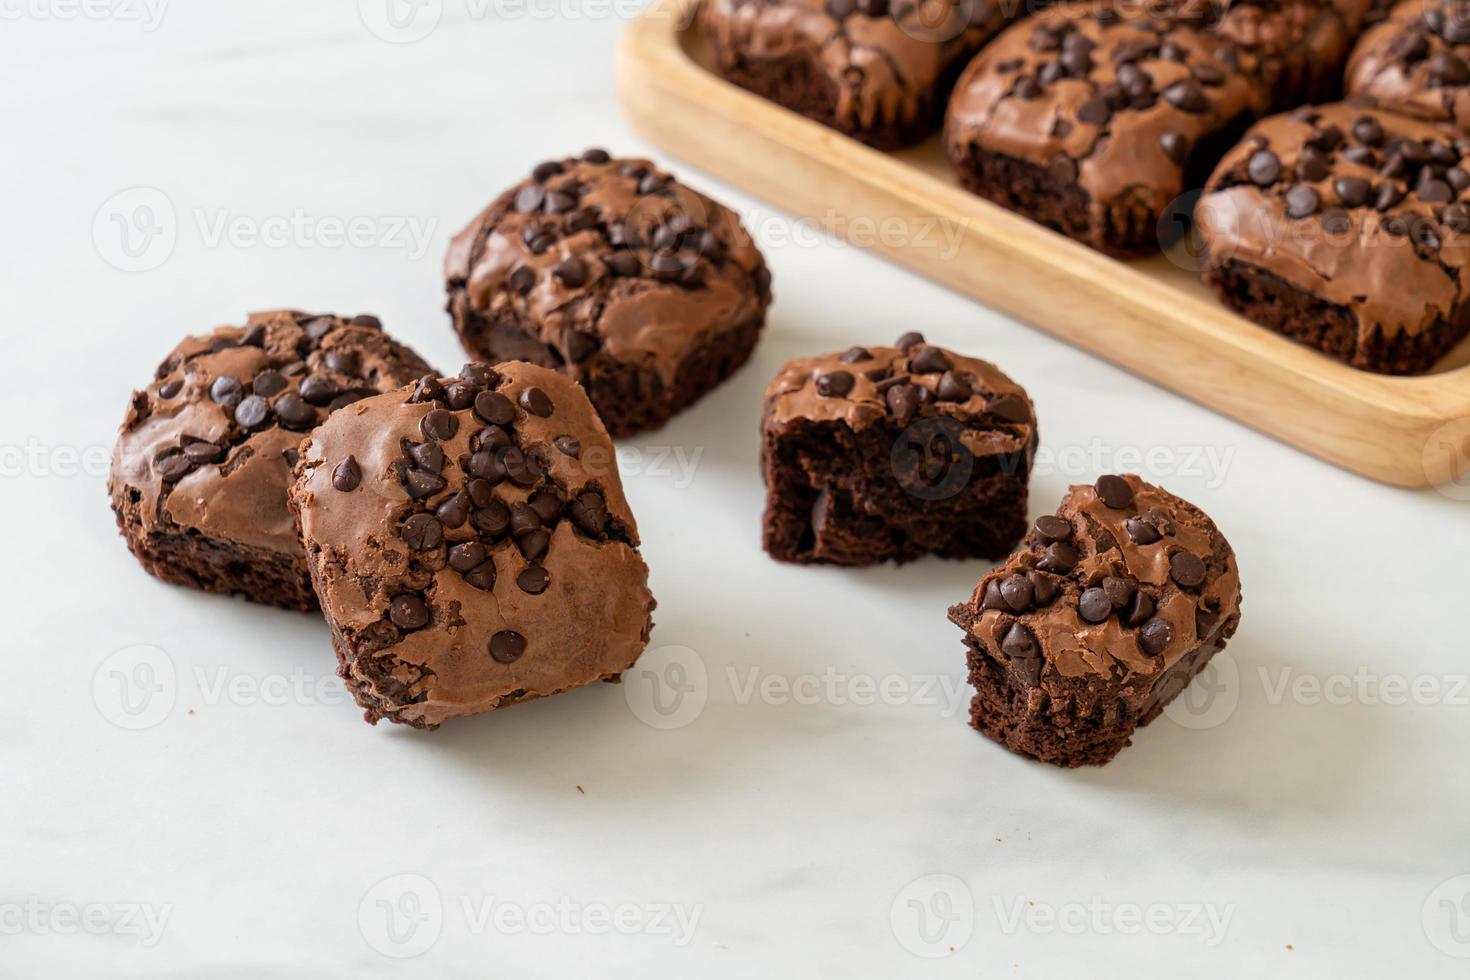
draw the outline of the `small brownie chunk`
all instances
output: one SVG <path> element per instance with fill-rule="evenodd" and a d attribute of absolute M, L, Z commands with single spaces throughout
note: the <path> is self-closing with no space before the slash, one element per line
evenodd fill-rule
<path fill-rule="evenodd" d="M 1009 28 L 970 63 L 958 83 L 947 113 L 945 147 L 962 184 L 973 192 L 1106 253 L 1123 256 L 1150 253 L 1167 244 L 1159 220 L 1187 187 L 1199 185 L 1211 164 L 1269 104 L 1269 89 L 1254 76 L 1234 67 L 1236 49 L 1212 31 L 1181 20 L 1132 16 L 1133 5 L 1113 6 L 1103 0 L 1054 8 Z"/>
<path fill-rule="evenodd" d="M 950 87 L 964 64 L 1010 20 L 1026 13 L 1025 4 L 1009 4 L 994 0 L 927 0 L 923 3 L 890 3 L 886 0 L 702 0 L 697 21 L 713 47 L 719 74 L 741 87 L 875 147 L 892 149 L 921 141 L 937 128 Z"/>
<path fill-rule="evenodd" d="M 384 333 L 376 316 L 350 318 L 279 311 L 251 315 L 244 327 L 226 326 L 182 342 L 160 365 L 150 386 L 134 392 L 113 455 L 109 487 L 113 509 L 128 546 L 146 570 L 164 581 L 292 609 L 311 610 L 317 607 L 286 495 L 300 442 L 327 414 L 366 396 L 394 389 L 431 370 L 417 354 Z"/>
<path fill-rule="evenodd" d="M 1358 43 L 1347 68 L 1347 91 L 1350 99 L 1423 119 L 1453 123 L 1460 133 L 1470 133 L 1470 3 L 1465 0 L 1405 0 L 1393 8 L 1388 19 L 1369 29 Z"/>
<path fill-rule="evenodd" d="M 644 159 L 613 159 L 596 149 L 580 157 L 537 165 L 530 178 L 501 195 L 453 240 L 446 261 L 450 313 L 464 348 L 475 358 L 489 362 L 523 360 L 560 371 L 582 384 L 612 435 L 623 436 L 658 427 L 724 380 L 746 361 L 760 334 L 771 297 L 770 275 L 759 251 L 732 211 L 679 183 Z"/>
<path fill-rule="evenodd" d="M 1328 101 L 1341 96 L 1343 68 L 1369 10 L 1368 0 L 1235 0 L 1223 4 L 1218 0 L 1159 0 L 1163 6 L 1174 9 L 1185 21 L 1198 16 L 1199 23 L 1228 43 L 1217 52 L 1223 60 L 1267 85 L 1274 109 L 1290 109 L 1303 104 Z"/>
<path fill-rule="evenodd" d="M 1207 282 L 1226 304 L 1250 319 L 1360 368 L 1387 373 L 1424 372 L 1470 330 L 1469 280 L 1464 274 L 1470 225 L 1470 164 L 1462 161 L 1470 143 L 1430 123 L 1341 103 L 1304 109 L 1263 121 L 1221 161 L 1196 209 Z"/>
<path fill-rule="evenodd" d="M 1239 621 L 1240 583 L 1234 553 L 1213 522 L 1195 506 L 1133 476 L 1106 475 L 1091 486 L 1073 486 L 1054 515 L 1038 518 L 1022 549 L 981 580 L 970 600 L 949 609 L 949 618 L 965 632 L 970 682 L 975 689 L 970 721 L 975 728 L 1012 751 L 1061 766 L 1103 765 L 1127 745 L 1135 729 L 1152 721 L 1231 638 Z"/>
<path fill-rule="evenodd" d="M 763 413 L 763 476 L 768 493 L 764 519 L 764 547 L 772 557 L 789 562 L 864 565 L 889 560 L 905 562 L 932 553 L 951 558 L 1003 557 L 1024 534 L 1029 474 L 1037 440 L 1035 411 L 1025 391 L 992 364 L 926 344 L 918 333 L 901 336 L 896 347 L 855 347 L 843 352 L 790 361 L 766 389 Z"/>
<path fill-rule="evenodd" d="M 497 365 L 467 364 L 457 378 L 424 377 L 415 385 L 364 401 L 328 420 L 303 447 L 290 497 L 307 553 L 312 581 L 332 632 L 342 678 L 371 723 L 383 718 L 420 728 L 620 676 L 636 659 L 648 641 L 653 605 L 634 521 L 622 491 L 611 440 L 582 389 L 564 376 L 522 361 Z"/>

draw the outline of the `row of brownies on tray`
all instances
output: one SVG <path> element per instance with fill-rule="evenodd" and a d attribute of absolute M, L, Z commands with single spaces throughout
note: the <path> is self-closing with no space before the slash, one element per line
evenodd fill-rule
<path fill-rule="evenodd" d="M 325 615 L 342 678 L 367 717 L 422 728 L 620 676 L 649 642 L 654 603 L 611 437 L 655 428 L 708 392 L 747 360 L 763 329 L 772 287 L 765 261 L 734 213 L 651 164 L 594 151 L 544 163 L 494 200 L 455 240 L 445 261 L 450 313 L 472 362 L 444 377 L 367 314 L 349 318 L 277 310 L 182 341 L 129 401 L 108 482 L 120 530 L 143 567 L 168 582 Z M 910 331 L 891 346 L 861 346 L 787 363 L 766 389 L 761 415 L 765 550 L 783 562 L 857 565 L 938 556 L 1004 559 L 949 616 L 965 632 L 975 727 L 1015 751 L 1064 766 L 1107 762 L 1222 648 L 1239 623 L 1240 577 L 1226 538 L 1198 508 L 1132 476 L 1109 475 L 1070 491 L 1057 510 L 1028 526 L 1028 491 L 1039 426 L 1027 391 L 988 362 L 937 347 Z"/>
<path fill-rule="evenodd" d="M 882 149 L 922 141 L 943 122 L 943 145 L 962 184 L 975 193 L 1108 254 L 1126 257 L 1154 253 L 1177 238 L 1192 203 L 1206 280 L 1223 302 L 1244 316 L 1359 368 L 1394 374 L 1426 371 L 1470 330 L 1470 284 L 1462 285 L 1470 167 L 1460 163 L 1470 144 L 1470 4 L 1463 0 L 1406 0 L 1386 10 L 1371 0 L 1087 0 L 1049 5 L 962 0 L 891 3 L 886 0 L 704 0 L 698 16 L 722 74 L 733 82 Z"/>

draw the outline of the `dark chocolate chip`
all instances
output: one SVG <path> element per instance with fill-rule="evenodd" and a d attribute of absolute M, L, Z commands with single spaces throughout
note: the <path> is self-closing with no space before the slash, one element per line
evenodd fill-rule
<path fill-rule="evenodd" d="M 1068 541 L 1053 541 L 1047 546 L 1037 563 L 1037 567 L 1043 570 L 1060 574 L 1066 574 L 1074 569 L 1079 559 L 1077 551 L 1074 545 Z"/>
<path fill-rule="evenodd" d="M 1303 184 L 1296 184 L 1286 193 L 1286 211 L 1289 217 L 1299 219 L 1304 218 L 1316 213 L 1320 206 L 1320 197 L 1317 191 L 1310 186 Z"/>
<path fill-rule="evenodd" d="M 452 529 L 462 526 L 468 519 L 471 507 L 471 502 L 469 497 L 465 492 L 461 491 L 452 495 L 439 504 L 435 512 L 437 518 L 443 526 Z"/>
<path fill-rule="evenodd" d="M 1070 539 L 1074 533 L 1071 523 L 1057 516 L 1051 515 L 1044 515 L 1036 520 L 1034 527 L 1035 532 L 1040 540 L 1045 543 L 1052 543 Z"/>
<path fill-rule="evenodd" d="M 1256 151 L 1250 158 L 1247 165 L 1247 173 L 1253 183 L 1263 187 L 1273 184 L 1280 176 L 1282 172 L 1281 160 L 1269 150 L 1263 150 Z"/>
<path fill-rule="evenodd" d="M 562 333 L 562 344 L 568 360 L 572 363 L 580 363 L 585 360 L 599 348 L 599 343 L 596 337 L 571 327 L 567 327 Z"/>
<path fill-rule="evenodd" d="M 533 595 L 538 595 L 545 592 L 549 584 L 549 576 L 545 568 L 539 565 L 532 565 L 523 570 L 517 577 L 517 585 L 523 592 Z"/>
<path fill-rule="evenodd" d="M 1005 634 L 1001 644 L 1002 650 L 1007 656 L 1013 659 L 1026 659 L 1038 656 L 1038 646 L 1034 635 L 1028 627 L 1018 622 L 1012 624 Z"/>
<path fill-rule="evenodd" d="M 1162 133 L 1158 138 L 1159 147 L 1168 159 L 1177 164 L 1181 165 L 1186 161 L 1188 154 L 1188 144 L 1184 136 L 1177 131 L 1169 130 Z"/>
<path fill-rule="evenodd" d="M 1028 423 L 1031 419 L 1031 410 L 1029 402 L 1024 396 L 1014 393 L 1008 393 L 995 400 L 988 403 L 986 409 L 989 413 L 1004 421 L 1020 424 Z"/>
<path fill-rule="evenodd" d="M 1371 183 L 1362 177 L 1346 176 L 1337 178 L 1333 184 L 1334 191 L 1343 205 L 1350 208 L 1361 206 L 1366 203 L 1371 192 Z"/>
<path fill-rule="evenodd" d="M 594 491 L 587 491 L 580 495 L 569 507 L 569 515 L 575 525 L 590 535 L 601 536 L 605 531 L 609 517 L 603 495 Z"/>
<path fill-rule="evenodd" d="M 1201 558 L 1189 552 L 1179 551 L 1170 557 L 1170 574 L 1172 579 L 1181 586 L 1187 588 L 1195 588 L 1202 584 L 1206 578 L 1207 570 L 1205 563 Z"/>
<path fill-rule="evenodd" d="M 844 397 L 852 391 L 856 380 L 850 371 L 838 370 L 817 375 L 815 382 L 815 387 L 819 395 L 826 397 Z"/>
<path fill-rule="evenodd" d="M 948 370 L 950 366 L 949 360 L 941 348 L 930 346 L 922 346 L 910 359 L 910 370 L 915 373 L 922 374 L 940 373 Z"/>
<path fill-rule="evenodd" d="M 405 490 L 412 499 L 420 499 L 431 496 L 443 490 L 447 484 L 444 478 L 435 473 L 412 467 L 406 467 L 403 479 L 403 485 Z"/>
<path fill-rule="evenodd" d="M 549 417 L 553 412 L 554 406 L 549 396 L 541 389 L 533 386 L 523 389 L 518 398 L 521 407 L 531 414 L 542 418 Z"/>
<path fill-rule="evenodd" d="M 1078 605 L 1078 611 L 1081 618 L 1090 623 L 1100 623 L 1106 620 L 1111 614 L 1113 610 L 1113 605 L 1103 588 L 1097 587 L 1092 587 L 1087 589 L 1081 594 Z"/>
<path fill-rule="evenodd" d="M 1134 586 L 1125 579 L 1117 576 L 1108 576 L 1103 579 L 1102 589 L 1115 609 L 1121 609 L 1128 605 L 1133 597 L 1135 590 Z"/>
<path fill-rule="evenodd" d="M 515 411 L 513 403 L 506 396 L 494 391 L 483 391 L 476 396 L 473 413 L 483 421 L 490 424 L 503 426 L 511 424 L 515 419 Z"/>
<path fill-rule="evenodd" d="M 465 583 L 478 590 L 488 592 L 493 590 L 496 579 L 496 567 L 493 560 L 486 560 L 476 567 L 462 573 Z"/>
<path fill-rule="evenodd" d="M 553 444 L 560 452 L 569 457 L 576 458 L 580 457 L 581 447 L 580 442 L 575 436 L 569 435 L 561 435 L 554 438 Z"/>
<path fill-rule="evenodd" d="M 1108 507 L 1112 509 L 1124 509 L 1132 505 L 1134 498 L 1134 493 L 1132 488 L 1126 480 L 1119 476 L 1110 474 L 1100 476 L 1094 484 L 1094 490 L 1101 501 Z"/>
<path fill-rule="evenodd" d="M 529 266 L 518 266 L 510 274 L 507 281 L 510 289 L 515 293 L 523 295 L 529 292 L 535 284 L 536 280 L 535 272 Z"/>
<path fill-rule="evenodd" d="M 193 470 L 195 465 L 194 461 L 181 451 L 175 450 L 157 458 L 154 463 L 154 470 L 163 481 L 170 483 L 175 482 Z"/>
<path fill-rule="evenodd" d="M 1126 626 L 1134 629 L 1154 615 L 1156 607 L 1154 599 L 1145 592 L 1139 590 L 1134 592 L 1130 601 L 1120 617 Z"/>
<path fill-rule="evenodd" d="M 420 430 L 425 439 L 436 440 L 447 440 L 453 437 L 458 430 L 459 424 L 458 417 L 452 412 L 442 409 L 434 409 L 427 413 L 420 421 Z"/>
<path fill-rule="evenodd" d="M 973 395 L 973 389 L 966 379 L 952 371 L 945 371 L 936 388 L 936 397 L 939 402 L 962 402 L 967 400 Z"/>
<path fill-rule="evenodd" d="M 337 465 L 333 472 L 332 482 L 335 489 L 341 492 L 350 492 L 354 490 L 360 485 L 362 476 L 361 469 L 354 456 L 349 455 Z"/>
<path fill-rule="evenodd" d="M 1140 545 L 1146 545 L 1157 542 L 1161 539 L 1160 531 L 1151 523 L 1141 517 L 1130 517 L 1125 524 L 1125 528 L 1129 536 L 1134 543 Z"/>
<path fill-rule="evenodd" d="M 567 288 L 574 289 L 579 288 L 587 282 L 587 271 L 585 263 L 573 255 L 563 260 L 554 267 L 553 273 Z"/>
<path fill-rule="evenodd" d="M 908 383 L 898 383 L 888 388 L 885 392 L 885 402 L 889 411 L 899 425 L 905 425 L 913 418 L 919 408 L 919 397 L 915 386 Z"/>
<path fill-rule="evenodd" d="M 432 515 L 425 513 L 416 513 L 406 519 L 400 529 L 400 535 L 410 548 L 417 551 L 426 551 L 437 547 L 443 540 L 443 525 Z"/>
<path fill-rule="evenodd" d="M 1140 629 L 1139 638 L 1140 645 L 1144 652 L 1150 655 L 1159 655 L 1167 649 L 1174 637 L 1174 630 L 1171 624 L 1162 618 L 1154 617 L 1146 621 Z"/>
<path fill-rule="evenodd" d="M 252 395 L 244 398 L 235 408 L 234 415 L 235 422 L 245 429 L 250 430 L 264 427 L 269 420 L 271 412 L 270 404 L 258 396 Z"/>
<path fill-rule="evenodd" d="M 429 608 L 419 596 L 412 594 L 401 594 L 392 599 L 389 608 L 389 618 L 393 624 L 403 629 L 418 629 L 428 624 L 430 617 Z"/>
<path fill-rule="evenodd" d="M 228 408 L 233 408 L 238 405 L 244 396 L 243 386 L 239 380 L 232 376 L 222 376 L 215 379 L 210 388 L 210 397 L 212 401 Z"/>
<path fill-rule="evenodd" d="M 462 574 L 480 566 L 488 556 L 488 552 L 484 545 L 475 541 L 471 541 L 455 545 L 450 548 L 448 554 L 448 562 L 450 567 Z"/>
<path fill-rule="evenodd" d="M 545 188 L 538 184 L 531 184 L 522 188 L 516 195 L 514 201 L 514 207 L 517 212 L 524 213 L 534 212 L 541 208 L 546 198 Z"/>
<path fill-rule="evenodd" d="M 1030 580 L 1023 575 L 1018 574 L 1010 576 L 1002 581 L 999 586 L 1002 597 L 1010 610 L 1019 613 L 1030 609 L 1034 601 L 1034 587 Z"/>
<path fill-rule="evenodd" d="M 445 455 L 442 449 L 437 443 L 431 442 L 422 443 L 409 445 L 406 450 L 408 456 L 418 467 L 431 472 L 438 472 L 442 469 L 445 459 Z"/>
<path fill-rule="evenodd" d="M 487 505 L 472 512 L 470 520 L 472 525 L 479 531 L 493 537 L 505 533 L 510 524 L 510 509 L 500 500 L 492 499 Z"/>
<path fill-rule="evenodd" d="M 1051 576 L 1037 572 L 1030 572 L 1027 577 L 1032 584 L 1035 603 L 1039 606 L 1044 606 L 1050 603 L 1060 591 L 1060 587 L 1056 579 Z"/>
<path fill-rule="evenodd" d="M 299 395 L 309 404 L 319 406 L 326 406 L 336 399 L 341 392 L 336 383 L 326 376 L 318 374 L 313 374 L 304 379 L 299 386 Z"/>
<path fill-rule="evenodd" d="M 1193 114 L 1203 113 L 1210 107 L 1210 100 L 1198 83 L 1191 80 L 1180 80 L 1168 86 L 1162 91 L 1161 96 L 1169 104 L 1182 111 Z"/>
<path fill-rule="evenodd" d="M 925 343 L 923 335 L 916 331 L 910 331 L 903 334 L 896 340 L 895 345 L 898 349 L 907 353 L 911 347 Z"/>
<path fill-rule="evenodd" d="M 267 369 L 256 376 L 252 384 L 253 393 L 262 397 L 271 398 L 285 390 L 288 385 L 287 379 L 278 371 L 271 369 Z"/>
<path fill-rule="evenodd" d="M 316 410 L 297 393 L 288 392 L 278 398 L 274 404 L 274 410 L 282 426 L 294 430 L 305 430 L 314 427 L 318 420 Z"/>
<path fill-rule="evenodd" d="M 517 632 L 505 630 L 495 633 L 490 642 L 489 648 L 491 655 L 497 662 L 508 664 L 517 661 L 525 652 L 527 645 L 526 638 Z"/>

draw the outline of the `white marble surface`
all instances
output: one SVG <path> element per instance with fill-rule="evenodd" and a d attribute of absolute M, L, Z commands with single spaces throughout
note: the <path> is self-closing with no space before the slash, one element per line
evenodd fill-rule
<path fill-rule="evenodd" d="M 1470 952 L 1465 496 L 1388 489 L 1324 465 L 860 252 L 810 234 L 748 197 L 684 171 L 746 213 L 770 253 L 778 302 L 753 364 L 665 431 L 628 442 L 625 467 L 660 605 L 652 652 L 631 680 L 423 733 L 365 725 L 341 694 L 321 622 L 164 586 L 142 574 L 116 536 L 103 489 L 106 456 L 129 391 L 181 335 L 272 305 L 375 312 L 432 360 L 453 367 L 461 359 L 441 307 L 439 260 L 450 233 L 538 159 L 595 144 L 640 153 L 611 95 L 614 45 L 627 17 L 614 2 L 445 0 L 435 29 L 413 43 L 388 43 L 366 29 L 355 0 L 172 0 L 153 23 L 142 0 L 0 0 L 0 168 L 5 185 L 0 308 L 12 352 L 0 412 L 9 696 L 0 718 L 0 976 L 34 978 L 466 976 L 1295 977 L 1464 977 Z M 887 339 L 908 328 L 999 362 L 1034 393 L 1046 444 L 1032 511 L 1049 511 L 1068 484 L 1104 469 L 1136 467 L 1205 507 L 1232 538 L 1244 568 L 1245 620 L 1219 672 L 1104 770 L 1065 772 L 1010 757 L 965 726 L 961 642 L 943 611 L 968 592 L 986 565 L 935 562 L 854 572 L 775 566 L 758 549 L 757 404 L 764 382 L 788 356 Z M 128 253 L 118 221 L 165 232 Z"/>

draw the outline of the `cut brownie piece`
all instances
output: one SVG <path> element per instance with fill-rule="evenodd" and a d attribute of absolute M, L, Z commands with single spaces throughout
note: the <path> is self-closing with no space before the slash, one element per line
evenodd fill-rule
<path fill-rule="evenodd" d="M 1055 7 L 1008 29 L 973 60 L 963 74 L 947 109 L 945 148 L 965 188 L 1104 252 L 1125 256 L 1157 251 L 1178 229 L 1162 230 L 1160 220 L 1183 191 L 1200 183 L 1212 163 L 1269 104 L 1269 88 L 1256 77 L 1235 67 L 1235 48 L 1212 31 L 1180 18 L 1135 17 L 1136 6 L 1101 2 Z"/>
<path fill-rule="evenodd" d="M 1236 69 L 1256 77 L 1269 89 L 1273 109 L 1285 109 L 1340 97 L 1343 68 L 1370 8 L 1366 0 L 1235 0 L 1222 5 L 1219 0 L 1174 0 L 1163 4 L 1176 9 L 1185 20 L 1197 15 L 1202 25 L 1226 42 L 1216 54 Z"/>
<path fill-rule="evenodd" d="M 582 384 L 612 435 L 622 436 L 657 427 L 725 379 L 746 361 L 760 334 L 770 300 L 770 276 L 760 253 L 734 212 L 679 183 L 646 160 L 611 159 L 604 151 L 590 150 L 579 159 L 545 162 L 534 169 L 532 177 L 501 195 L 453 240 L 446 262 L 450 312 L 462 343 L 472 356 L 490 362 L 519 359 L 561 371 Z"/>
<path fill-rule="evenodd" d="M 623 495 L 611 440 L 582 389 L 562 375 L 520 361 L 498 365 L 468 364 L 457 378 L 425 378 L 414 386 L 363 401 L 330 419 L 303 446 L 291 494 L 317 595 L 332 631 L 341 676 L 371 723 L 383 718 L 420 728 L 617 677 L 634 662 L 648 641 L 653 603 L 632 514 Z"/>
<path fill-rule="evenodd" d="M 770 100 L 875 147 L 890 149 L 921 141 L 937 128 L 948 92 L 961 68 L 1006 22 L 1027 12 L 1025 3 L 1004 3 L 993 0 L 926 0 L 922 3 L 891 4 L 882 0 L 702 0 L 697 20 L 713 47 L 721 76 Z"/>
<path fill-rule="evenodd" d="M 981 580 L 970 600 L 951 608 L 948 617 L 965 631 L 970 682 L 975 688 L 971 725 L 1012 751 L 1064 767 L 1106 763 L 1128 744 L 1135 728 L 1150 723 L 1228 641 L 1239 622 L 1240 584 L 1234 553 L 1215 525 L 1199 508 L 1133 475 L 1107 475 L 1091 486 L 1073 486 L 1055 514 L 1038 518 L 1022 549 Z"/>
<path fill-rule="evenodd" d="M 1462 0 L 1405 0 L 1393 7 L 1388 19 L 1366 31 L 1354 51 L 1347 72 L 1347 93 L 1356 101 L 1370 102 L 1378 107 L 1421 118 L 1453 123 L 1461 133 L 1470 133 L 1470 4 Z"/>
<path fill-rule="evenodd" d="M 1205 279 L 1223 301 L 1249 319 L 1361 368 L 1388 374 L 1425 371 L 1470 330 L 1469 280 L 1464 276 L 1470 227 L 1470 167 L 1461 161 L 1470 145 L 1433 124 L 1343 103 L 1305 109 L 1265 120 L 1221 161 L 1195 211 L 1204 251 Z"/>
<path fill-rule="evenodd" d="M 366 396 L 398 387 L 431 370 L 415 352 L 386 335 L 375 316 L 350 318 L 279 311 L 252 315 L 244 327 L 226 326 L 182 342 L 161 364 L 148 388 L 134 392 L 114 451 L 109 486 L 113 509 L 130 549 L 147 571 L 165 581 L 293 609 L 317 608 L 286 496 L 297 449 L 307 432 L 329 413 Z"/>
<path fill-rule="evenodd" d="M 766 389 L 763 414 L 763 475 L 768 494 L 764 518 L 764 548 L 775 558 L 790 562 L 862 565 L 889 560 L 908 561 L 930 553 L 953 558 L 999 557 L 1007 553 L 1024 534 L 1029 474 L 1037 440 L 1035 412 L 1024 390 L 993 365 L 926 344 L 917 332 L 900 337 L 897 347 L 854 347 L 845 352 L 790 361 Z"/>

